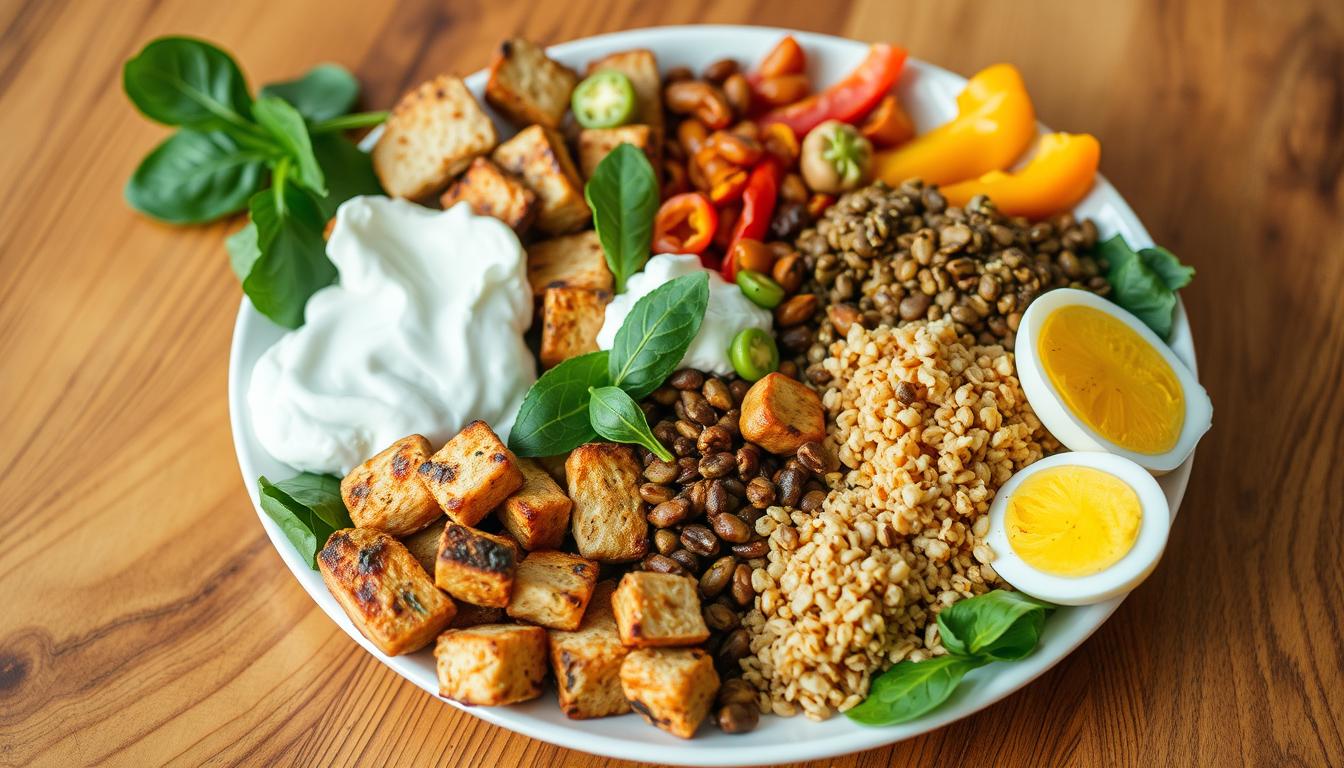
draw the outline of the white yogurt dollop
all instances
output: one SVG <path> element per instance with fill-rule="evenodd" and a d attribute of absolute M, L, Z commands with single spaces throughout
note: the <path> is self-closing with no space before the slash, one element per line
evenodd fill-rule
<path fill-rule="evenodd" d="M 534 360 L 522 337 L 532 321 L 532 297 L 525 274 L 525 254 L 513 231 L 497 219 L 473 215 L 465 203 L 442 212 L 387 197 L 356 197 L 342 205 L 326 251 L 340 273 L 339 283 L 316 292 L 307 303 L 305 325 L 286 335 L 262 355 L 254 368 L 247 396 L 254 430 L 263 447 L 274 457 L 300 470 L 343 474 L 407 434 L 421 433 L 437 447 L 473 419 L 485 419 L 505 440 L 524 395 L 536 377 Z"/>
<path fill-rule="evenodd" d="M 746 298 L 737 285 L 728 283 L 716 272 L 704 269 L 696 255 L 659 254 L 649 259 L 642 271 L 630 277 L 626 285 L 626 292 L 616 296 L 606 307 L 604 323 L 597 337 L 598 348 L 605 350 L 611 349 L 617 332 L 636 302 L 650 292 L 675 278 L 701 271 L 709 273 L 709 301 L 702 324 L 679 366 L 727 376 L 734 371 L 729 355 L 732 339 L 742 330 L 749 327 L 770 331 L 773 315 Z"/>

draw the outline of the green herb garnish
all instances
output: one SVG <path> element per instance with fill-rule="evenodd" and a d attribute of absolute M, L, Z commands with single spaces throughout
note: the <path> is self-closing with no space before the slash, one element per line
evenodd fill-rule
<path fill-rule="evenodd" d="M 1053 606 L 1016 592 L 996 591 L 958 602 L 940 612 L 937 620 L 946 654 L 923 661 L 901 661 L 873 680 L 868 697 L 845 714 L 852 720 L 865 725 L 890 725 L 906 722 L 928 713 L 946 701 L 969 671 L 993 662 L 1019 660 L 1030 654 L 1037 645 L 1046 617 L 1054 610 Z"/>
<path fill-rule="evenodd" d="M 296 327 L 302 323 L 304 303 L 314 292 L 336 280 L 336 271 L 327 260 L 321 232 L 338 205 L 354 195 L 382 193 L 367 155 L 336 134 L 343 130 L 374 125 L 385 120 L 386 112 L 346 114 L 357 97 L 358 84 L 348 72 L 333 64 L 320 65 L 300 79 L 266 86 L 254 101 L 240 68 L 228 53 L 203 41 L 185 37 L 165 37 L 154 40 L 123 66 L 123 87 L 130 101 L 148 118 L 180 130 L 153 150 L 141 163 L 125 187 L 125 198 L 137 211 L 173 224 L 200 224 L 249 209 L 251 223 L 228 240 L 231 264 L 257 309 L 281 325 Z"/>
<path fill-rule="evenodd" d="M 677 278 L 655 289 L 638 301 L 627 316 L 614 338 L 609 364 L 610 381 L 636 399 L 641 399 L 659 387 L 676 369 L 699 330 L 707 307 L 709 290 L 707 273 L 698 273 Z"/>
<path fill-rule="evenodd" d="M 645 415 L 632 396 L 615 385 L 597 388 L 589 387 L 591 397 L 589 411 L 590 422 L 597 435 L 615 442 L 643 445 L 664 461 L 670 462 L 676 459 L 657 439 L 651 432 Z"/>
<path fill-rule="evenodd" d="M 602 159 L 585 187 L 585 198 L 593 212 L 594 224 L 618 293 L 623 292 L 628 278 L 640 270 L 650 255 L 654 219 L 659 204 L 657 179 L 652 166 L 642 151 L 628 143 L 622 143 Z"/>
<path fill-rule="evenodd" d="M 353 527 L 340 493 L 340 479 L 333 476 L 305 473 L 278 483 L 271 483 L 264 476 L 257 478 L 261 508 L 281 529 L 292 545 L 311 567 L 316 571 L 316 554 L 336 530 Z"/>
<path fill-rule="evenodd" d="M 515 454 L 526 457 L 549 456 L 564 453 L 597 437 L 589 418 L 590 387 L 607 385 L 608 352 L 604 350 L 565 360 L 544 373 L 529 389 L 510 432 L 509 447 Z"/>
<path fill-rule="evenodd" d="M 1112 288 L 1111 299 L 1136 316 L 1164 340 L 1168 339 L 1172 329 L 1177 290 L 1188 284 L 1196 273 L 1194 269 L 1181 263 L 1173 253 L 1161 247 L 1144 248 L 1134 252 L 1119 234 L 1098 245 L 1097 256 L 1109 262 L 1107 278 Z"/>

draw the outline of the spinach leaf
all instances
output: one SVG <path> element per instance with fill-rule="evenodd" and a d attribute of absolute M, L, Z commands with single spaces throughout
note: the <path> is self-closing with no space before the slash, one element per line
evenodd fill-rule
<path fill-rule="evenodd" d="M 659 386 L 677 368 L 701 326 L 709 298 L 708 275 L 705 271 L 679 277 L 657 288 L 637 301 L 615 336 L 609 360 L 609 371 L 612 383 L 624 390 L 637 400 L 646 396 Z"/>
<path fill-rule="evenodd" d="M 608 351 L 599 351 L 568 359 L 547 371 L 532 385 L 525 397 L 509 436 L 509 448 L 518 455 L 526 457 L 549 456 L 563 453 L 593 439 L 596 435 L 589 418 L 590 388 L 608 385 Z"/>
<path fill-rule="evenodd" d="M 850 719 L 860 724 L 874 726 L 895 724 L 909 721 L 929 712 L 941 704 L 951 695 L 966 673 L 988 662 L 984 658 L 943 655 L 919 662 L 903 661 L 893 666 L 873 680 L 868 697 L 862 702 L 845 713 Z"/>
<path fill-rule="evenodd" d="M 643 445 L 664 461 L 671 462 L 676 459 L 657 439 L 650 430 L 645 413 L 630 395 L 617 386 L 589 387 L 591 398 L 589 413 L 591 426 L 598 435 L 614 442 Z"/>
<path fill-rule="evenodd" d="M 258 478 L 259 496 L 262 509 L 282 530 L 292 545 L 312 568 L 316 571 L 316 554 L 334 531 L 353 526 L 340 494 L 340 479 L 333 476 L 305 473 L 274 484 L 262 476 Z"/>
<path fill-rule="evenodd" d="M 326 63 L 316 66 L 300 78 L 267 85 L 262 88 L 259 95 L 263 97 L 272 96 L 282 99 L 290 104 L 309 122 L 318 122 L 344 115 L 353 107 L 359 91 L 358 82 L 348 70 L 336 64 Z"/>
<path fill-rule="evenodd" d="M 658 206 L 657 180 L 652 167 L 642 151 L 628 143 L 622 143 L 604 157 L 585 186 L 585 198 L 593 212 L 594 225 L 603 248 L 608 266 L 613 275 L 616 293 L 624 292 L 627 278 L 641 269 L 649 257 L 655 216 Z"/>
<path fill-rule="evenodd" d="M 362 151 L 351 142 L 338 135 L 321 135 L 312 137 L 312 147 L 317 159 L 325 173 L 328 191 L 326 196 L 317 201 L 324 219 L 332 218 L 340 204 L 353 197 L 361 195 L 383 195 L 383 190 L 373 169 L 370 154 Z"/>
<path fill-rule="evenodd" d="M 128 203 L 136 210 L 163 221 L 179 224 L 188 224 L 208 222 L 244 209 L 250 196 L 261 189 L 265 179 L 267 153 L 258 150 L 241 148 L 228 134 L 219 131 L 204 133 L 184 129 L 171 136 L 144 158 L 125 187 L 124 195 Z"/>
<path fill-rule="evenodd" d="M 256 254 L 242 288 L 258 310 L 277 323 L 288 328 L 296 328 L 303 323 L 304 305 L 313 293 L 335 281 L 338 275 L 335 268 L 327 258 L 322 234 L 325 222 L 317 203 L 310 194 L 292 185 L 282 183 L 253 196 L 248 206 L 256 232 Z M 246 255 L 234 255 L 233 259 L 237 265 L 246 262 Z M 246 245 L 246 236 L 236 235 L 240 246 Z"/>
<path fill-rule="evenodd" d="M 1177 257 L 1168 250 L 1159 246 L 1141 249 L 1138 254 L 1143 263 L 1159 276 L 1168 288 L 1175 291 L 1189 284 L 1195 274 L 1194 268 L 1182 264 Z"/>
<path fill-rule="evenodd" d="M 201 40 L 185 37 L 163 37 L 150 42 L 140 53 L 126 62 L 123 69 L 123 87 L 131 101 L 147 117 L 161 123 L 203 131 L 223 130 L 236 137 L 247 136 L 264 139 L 264 135 L 250 120 L 252 100 L 244 77 L 232 57 L 220 49 Z"/>
<path fill-rule="evenodd" d="M 982 655 L 991 659 L 1010 661 L 1024 658 L 1035 649 L 1046 617 L 1053 611 L 1053 606 L 1018 592 L 995 590 L 988 593 L 957 602 L 940 612 L 937 621 L 944 646 L 952 655 L 965 656 Z"/>
<path fill-rule="evenodd" d="M 226 248 L 230 256 L 230 266 L 240 283 L 245 281 L 253 266 L 260 255 L 258 243 L 258 235 L 255 223 L 249 220 L 245 226 L 226 239 Z"/>
<path fill-rule="evenodd" d="M 1135 315 L 1163 339 L 1169 337 L 1176 298 L 1174 292 L 1166 285 L 1158 274 L 1146 265 L 1140 257 L 1125 242 L 1121 236 L 1118 235 L 1098 245 L 1098 255 L 1109 262 L 1107 278 L 1112 287 L 1111 298 L 1122 307 Z"/>
<path fill-rule="evenodd" d="M 253 112 L 259 124 L 269 132 L 277 142 L 294 161 L 298 171 L 297 182 L 320 197 L 326 197 L 325 175 L 316 158 L 304 119 L 296 109 L 278 97 L 267 96 L 259 99 L 253 104 Z"/>

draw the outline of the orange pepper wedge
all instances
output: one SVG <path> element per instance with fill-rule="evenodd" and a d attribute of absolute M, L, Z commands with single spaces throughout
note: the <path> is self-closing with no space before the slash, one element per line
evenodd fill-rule
<path fill-rule="evenodd" d="M 893 187 L 910 178 L 922 178 L 926 183 L 942 185 L 976 178 L 988 172 L 1010 167 L 1030 144 L 1036 133 L 1034 109 L 1020 74 L 1016 68 L 1007 64 L 995 64 L 972 77 L 957 98 L 958 116 L 949 122 L 913 139 L 897 148 L 877 153 L 874 158 L 874 175 Z"/>
<path fill-rule="evenodd" d="M 1024 167 L 1014 172 L 992 171 L 974 179 L 942 187 L 941 192 L 950 205 L 965 206 L 975 195 L 984 194 L 989 196 L 1000 212 L 1008 215 L 1039 219 L 1071 209 L 1088 193 L 1094 182 L 1100 158 L 1100 145 L 1096 138 L 1087 134 L 1050 133 L 1041 137 L 1036 153 Z"/>

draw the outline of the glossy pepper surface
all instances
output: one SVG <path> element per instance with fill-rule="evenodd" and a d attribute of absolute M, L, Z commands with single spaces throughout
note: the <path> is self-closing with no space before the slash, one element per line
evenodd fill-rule
<path fill-rule="evenodd" d="M 821 92 L 767 113 L 757 121 L 762 125 L 781 123 L 788 126 L 801 138 L 822 122 L 832 119 L 852 123 L 876 106 L 888 92 L 899 76 L 907 55 L 905 50 L 888 44 L 872 44 L 866 58 L 845 78 Z"/>
<path fill-rule="evenodd" d="M 1035 156 L 1021 169 L 1014 172 L 992 171 L 977 178 L 943 187 L 941 192 L 950 205 L 965 206 L 975 195 L 986 194 L 992 199 L 999 211 L 1007 215 L 1040 219 L 1072 208 L 1088 193 L 1094 182 L 1100 158 L 1100 144 L 1092 135 L 1082 134 L 1052 133 L 1041 137 Z"/>
<path fill-rule="evenodd" d="M 893 186 L 911 178 L 922 178 L 926 183 L 944 185 L 976 178 L 986 173 L 1010 167 L 1031 143 L 1036 131 L 1034 109 L 1019 72 L 1011 65 L 997 63 L 972 77 L 957 98 L 958 116 L 951 121 L 894 149 L 878 153 L 875 157 L 874 176 Z"/>
<path fill-rule="evenodd" d="M 700 254 L 710 245 L 718 225 L 718 213 L 703 194 L 693 192 L 676 195 L 667 199 L 659 209 L 655 217 L 654 234 L 652 249 L 655 253 Z"/>
<path fill-rule="evenodd" d="M 731 242 L 725 252 L 731 254 L 737 241 L 746 238 L 764 241 L 774 212 L 779 184 L 783 174 L 774 160 L 764 160 L 752 170 L 742 195 L 742 208 L 733 231 Z M 724 277 L 728 282 L 735 282 L 737 266 L 733 258 L 723 259 L 721 270 Z"/>

